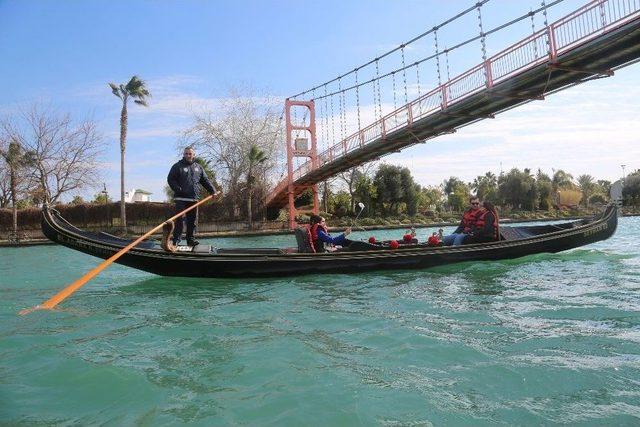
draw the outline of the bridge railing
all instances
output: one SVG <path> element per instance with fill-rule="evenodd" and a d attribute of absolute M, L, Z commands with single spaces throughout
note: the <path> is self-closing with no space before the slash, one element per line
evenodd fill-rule
<path fill-rule="evenodd" d="M 492 83 L 499 82 L 512 76 L 527 68 L 549 60 L 548 45 L 549 38 L 547 29 L 544 29 L 498 53 L 489 59 L 491 66 Z"/>
<path fill-rule="evenodd" d="M 577 46 L 610 30 L 640 17 L 640 0 L 595 0 L 590 3 L 498 53 L 476 66 L 383 117 L 379 120 L 339 142 L 318 155 L 317 167 L 321 167 L 375 140 L 383 139 L 390 133 L 412 124 L 415 120 L 424 118 L 448 107 L 484 89 L 547 61 L 553 61 L 558 54 L 563 54 Z M 307 161 L 294 171 L 293 180 L 297 180 L 313 170 L 311 161 Z M 287 186 L 287 179 L 277 185 L 272 194 L 277 194 Z"/>
<path fill-rule="evenodd" d="M 621 25 L 636 18 L 640 9 L 640 0 L 596 0 L 584 6 L 550 25 L 550 30 L 555 48 L 557 54 L 570 50 L 578 44 L 583 43 L 588 39 L 593 38 L 613 27 Z"/>
<path fill-rule="evenodd" d="M 440 109 L 443 102 L 443 87 L 441 86 L 432 90 L 411 103 L 411 116 L 414 121 L 427 116 L 435 111 Z"/>

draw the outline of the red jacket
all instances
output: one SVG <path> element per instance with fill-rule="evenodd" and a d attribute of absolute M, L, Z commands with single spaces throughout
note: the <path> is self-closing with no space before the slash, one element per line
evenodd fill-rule
<path fill-rule="evenodd" d="M 482 214 L 483 209 L 474 209 L 476 210 L 470 208 L 465 211 L 462 219 L 460 224 L 454 233 L 463 233 L 467 234 L 472 233 L 475 229 L 478 216 Z"/>

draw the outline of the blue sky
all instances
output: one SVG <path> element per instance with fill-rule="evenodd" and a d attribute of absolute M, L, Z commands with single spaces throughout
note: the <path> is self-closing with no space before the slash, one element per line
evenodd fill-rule
<path fill-rule="evenodd" d="M 71 1 L 0 0 L 0 113 L 9 114 L 36 101 L 81 118 L 91 115 L 98 123 L 109 146 L 102 161 L 102 178 L 110 194 L 117 198 L 119 183 L 119 161 L 118 138 L 119 100 L 112 95 L 106 82 L 126 82 L 134 73 L 146 80 L 153 95 L 149 110 L 131 106 L 127 159 L 127 188 L 143 188 L 154 193 L 151 199 L 164 200 L 163 188 L 168 168 L 178 157 L 175 152 L 179 133 L 189 125 L 192 110 L 205 106 L 213 107 L 233 86 L 251 86 L 259 92 L 281 99 L 334 77 L 394 47 L 475 3 L 470 1 L 401 0 L 299 1 Z M 620 164 L 627 164 L 627 172 L 640 168 L 638 105 L 640 97 L 640 64 L 618 71 L 615 76 L 565 91 L 438 139 L 384 158 L 386 162 L 409 166 L 421 185 L 434 185 L 453 174 L 468 181 L 488 170 L 497 172 L 515 167 L 542 168 L 550 174 L 552 168 L 563 168 L 576 176 L 583 173 L 614 181 L 621 173 Z M 540 5 L 539 1 L 491 0 L 482 11 L 485 31 Z M 473 15 L 442 32 L 440 45 L 452 44 L 477 32 L 477 18 Z M 488 54 L 495 53 L 522 37 L 530 21 L 517 28 L 487 39 Z M 456 74 L 480 61 L 478 42 L 466 53 L 450 58 Z M 550 22 L 587 2 L 568 0 L 550 11 Z M 432 41 L 427 41 L 409 53 L 417 58 L 431 53 Z M 429 79 L 426 72 L 423 85 L 436 86 Z M 97 190 L 89 189 L 82 196 L 89 197 Z M 542 26 L 542 17 L 536 17 L 535 25 Z"/>

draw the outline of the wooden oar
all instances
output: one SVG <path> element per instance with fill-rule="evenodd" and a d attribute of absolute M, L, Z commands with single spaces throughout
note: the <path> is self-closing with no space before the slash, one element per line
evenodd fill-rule
<path fill-rule="evenodd" d="M 129 244 L 96 267 L 52 297 L 43 303 L 32 308 L 24 309 L 19 312 L 20 315 L 28 314 L 36 310 L 47 309 L 51 309 L 68 297 L 107 267 L 126 253 L 146 238 L 158 230 L 162 228 L 164 224 L 174 220 L 214 197 L 214 195 L 210 195 L 167 220 L 138 238 Z M 217 192 L 216 195 L 217 197 L 222 192 Z"/>

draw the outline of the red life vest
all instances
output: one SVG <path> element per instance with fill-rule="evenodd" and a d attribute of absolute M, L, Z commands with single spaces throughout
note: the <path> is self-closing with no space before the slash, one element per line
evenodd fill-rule
<path fill-rule="evenodd" d="M 485 227 L 486 221 L 486 217 L 490 210 L 482 209 L 480 214 L 476 217 L 476 229 L 481 230 Z M 497 215 L 492 212 L 494 219 L 492 226 L 493 230 L 492 236 L 494 240 L 498 240 L 498 222 Z"/>
<path fill-rule="evenodd" d="M 324 233 L 328 234 L 328 229 L 324 226 L 320 225 L 320 223 L 315 223 L 311 228 L 311 237 L 312 245 L 316 252 L 325 252 L 324 243 L 318 237 L 318 229 L 323 229 Z"/>
<path fill-rule="evenodd" d="M 432 236 L 434 235 L 430 236 L 429 237 L 427 242 L 428 246 L 439 246 L 441 242 L 439 236 Z"/>
<path fill-rule="evenodd" d="M 473 209 L 469 209 L 464 212 L 462 220 L 463 228 L 463 233 L 467 234 L 472 232 L 477 226 L 477 219 L 482 213 L 482 209 L 478 209 L 474 210 Z"/>

